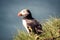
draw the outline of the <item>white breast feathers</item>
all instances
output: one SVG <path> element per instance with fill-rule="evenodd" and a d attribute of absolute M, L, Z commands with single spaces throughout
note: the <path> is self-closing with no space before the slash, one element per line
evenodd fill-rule
<path fill-rule="evenodd" d="M 29 29 L 28 31 L 26 20 L 22 20 L 23 24 L 23 25 L 26 29 L 29 34 Z"/>

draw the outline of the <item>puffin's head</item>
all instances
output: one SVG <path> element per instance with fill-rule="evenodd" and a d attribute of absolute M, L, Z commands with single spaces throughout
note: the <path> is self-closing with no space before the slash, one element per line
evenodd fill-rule
<path fill-rule="evenodd" d="M 21 10 L 18 14 L 18 16 L 26 16 L 30 14 L 31 14 L 30 10 L 26 9 Z"/>

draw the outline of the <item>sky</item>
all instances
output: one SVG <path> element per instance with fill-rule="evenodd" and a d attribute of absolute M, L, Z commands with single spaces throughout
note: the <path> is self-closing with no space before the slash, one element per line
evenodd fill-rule
<path fill-rule="evenodd" d="M 40 21 L 41 19 L 41 21 L 45 19 L 49 18 L 49 16 L 56 16 L 60 17 L 60 0 L 0 0 L 0 40 L 12 40 L 13 37 L 16 32 L 17 34 L 17 29 L 21 30 L 25 30 L 25 29 L 22 24 L 22 23 L 21 19 L 22 21 L 21 17 L 18 17 L 17 15 L 20 10 L 21 12 L 21 10 L 26 8 L 30 10 L 32 14 L 33 17 Z"/>

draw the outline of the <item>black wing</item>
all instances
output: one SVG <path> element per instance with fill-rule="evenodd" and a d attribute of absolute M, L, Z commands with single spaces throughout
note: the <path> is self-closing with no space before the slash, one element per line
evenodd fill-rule
<path fill-rule="evenodd" d="M 36 34 L 40 34 L 42 31 L 42 26 L 38 21 L 34 19 L 35 20 L 30 20 L 32 21 L 27 23 L 28 26 L 27 26 L 29 30 L 30 33 L 31 31 L 35 33 Z"/>

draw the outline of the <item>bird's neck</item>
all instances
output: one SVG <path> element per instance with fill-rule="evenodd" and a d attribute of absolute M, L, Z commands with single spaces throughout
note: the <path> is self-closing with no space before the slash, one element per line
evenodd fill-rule
<path fill-rule="evenodd" d="M 35 19 L 31 16 L 33 15 L 28 15 L 23 18 L 24 19 Z"/>

